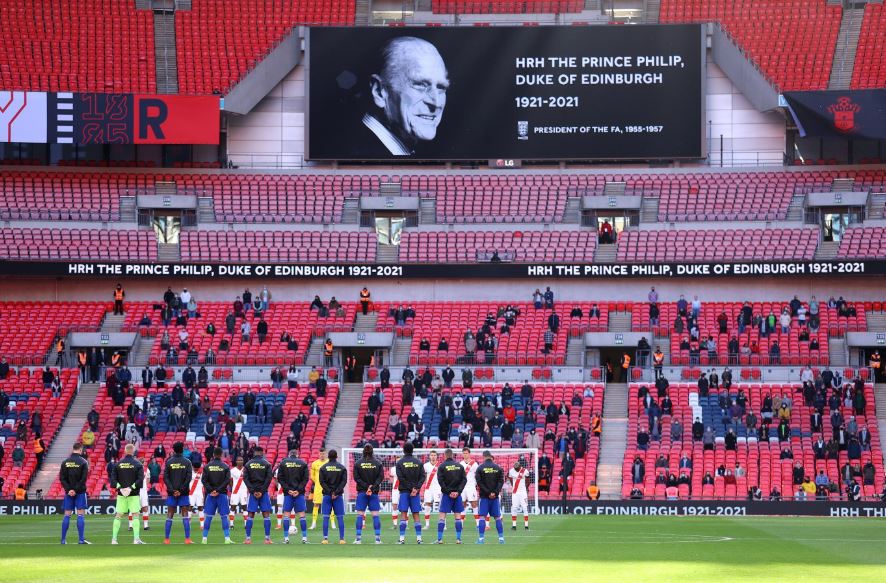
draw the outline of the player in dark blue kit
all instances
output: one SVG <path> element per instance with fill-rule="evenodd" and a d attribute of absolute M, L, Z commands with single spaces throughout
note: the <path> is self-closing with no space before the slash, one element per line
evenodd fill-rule
<path fill-rule="evenodd" d="M 446 515 L 452 512 L 455 516 L 456 544 L 462 544 L 461 538 L 463 527 L 462 515 L 464 511 L 464 505 L 461 494 L 467 483 L 467 479 L 464 467 L 453 459 L 453 451 L 448 448 L 444 451 L 444 460 L 437 469 L 437 480 L 440 486 L 441 492 L 439 511 L 438 534 L 435 544 L 443 544 L 443 535 L 445 527 Z"/>
<path fill-rule="evenodd" d="M 78 441 L 73 447 L 71 456 L 62 462 L 59 472 L 59 480 L 65 492 L 63 502 L 64 517 L 62 523 L 61 544 L 66 544 L 66 538 L 72 512 L 76 511 L 77 515 L 76 521 L 78 533 L 78 544 L 92 544 L 84 537 L 85 527 L 85 511 L 87 504 L 86 486 L 89 469 L 88 461 L 82 455 L 83 445 Z"/>
<path fill-rule="evenodd" d="M 500 493 L 504 483 L 504 472 L 501 467 L 494 463 L 491 453 L 487 450 L 483 452 L 484 462 L 477 468 L 476 478 L 479 494 L 479 538 L 476 544 L 484 544 L 484 538 L 486 526 L 486 517 L 490 516 L 495 519 L 500 544 L 504 544 L 503 528 L 500 503 Z"/>
<path fill-rule="evenodd" d="M 201 479 L 205 498 L 204 507 L 205 517 L 202 535 L 202 544 L 207 544 L 212 519 L 216 512 L 220 514 L 222 526 L 225 538 L 225 544 L 234 544 L 230 537 L 230 530 L 228 489 L 231 484 L 231 474 L 230 469 L 222 460 L 223 449 L 215 448 L 212 452 L 212 459 L 204 468 Z"/>
<path fill-rule="evenodd" d="M 381 522 L 379 516 L 380 504 L 378 494 L 379 489 L 384 478 L 384 469 L 382 465 L 373 455 L 373 448 L 370 444 L 363 447 L 363 457 L 354 464 L 354 477 L 357 492 L 356 509 L 358 515 L 356 521 L 356 539 L 354 544 L 361 544 L 362 532 L 365 520 L 365 512 L 368 507 L 373 519 L 373 526 L 375 534 L 375 544 L 382 544 L 380 539 L 381 529 Z"/>
<path fill-rule="evenodd" d="M 273 544 L 270 538 L 271 528 L 271 504 L 268 492 L 274 474 L 272 465 L 264 458 L 262 447 L 254 447 L 254 457 L 246 463 L 243 473 L 244 484 L 249 494 L 247 509 L 247 519 L 245 527 L 246 537 L 243 544 L 251 544 L 251 534 L 253 526 L 254 515 L 256 511 L 261 511 L 264 519 L 265 540 L 264 544 Z"/>
<path fill-rule="evenodd" d="M 163 477 L 167 493 L 167 499 L 166 503 L 168 510 L 165 526 L 165 533 L 164 544 L 170 544 L 170 538 L 173 521 L 176 509 L 180 509 L 185 536 L 185 544 L 191 544 L 190 533 L 190 524 L 189 509 L 191 505 L 189 494 L 191 480 L 193 476 L 193 468 L 190 460 L 183 457 L 184 446 L 182 442 L 174 442 L 173 447 L 173 456 L 167 460 L 164 468 Z"/>
<path fill-rule="evenodd" d="M 277 483 L 283 493 L 283 516 L 284 544 L 289 544 L 289 538 L 291 519 L 296 511 L 300 516 L 300 526 L 303 544 L 307 544 L 307 524 L 305 515 L 306 505 L 304 492 L 309 480 L 309 467 L 307 463 L 298 457 L 298 451 L 294 449 L 279 464 L 276 473 Z"/>
<path fill-rule="evenodd" d="M 400 536 L 398 544 L 405 544 L 405 534 L 407 526 L 408 511 L 412 512 L 417 540 L 417 544 L 422 544 L 421 523 L 421 515 L 422 505 L 419 493 L 426 476 L 422 462 L 412 455 L 413 451 L 413 444 L 407 441 L 403 447 L 404 456 L 396 463 L 396 473 L 399 483 L 399 497 L 398 508 L 401 514 L 400 521 Z"/>
<path fill-rule="evenodd" d="M 319 473 L 319 479 L 323 494 L 322 509 L 323 519 L 323 539 L 322 544 L 328 544 L 328 537 L 330 513 L 334 511 L 337 519 L 340 537 L 339 544 L 345 545 L 344 501 L 342 496 L 347 483 L 347 469 L 337 461 L 337 452 L 333 449 L 328 452 L 328 462 L 321 467 Z"/>

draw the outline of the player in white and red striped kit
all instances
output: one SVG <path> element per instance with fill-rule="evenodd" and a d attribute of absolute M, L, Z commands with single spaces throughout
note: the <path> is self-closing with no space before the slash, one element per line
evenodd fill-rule
<path fill-rule="evenodd" d="M 429 528 L 431 513 L 439 506 L 441 495 L 441 489 L 437 478 L 438 460 L 438 456 L 437 452 L 432 450 L 429 454 L 429 461 L 424 464 L 424 468 L 426 476 L 425 483 L 423 487 L 424 492 L 423 497 L 425 523 L 424 528 Z"/>
<path fill-rule="evenodd" d="M 391 477 L 392 483 L 391 496 L 393 527 L 395 529 L 399 528 L 399 518 L 400 514 L 398 508 L 399 495 L 398 497 L 399 480 L 396 474 L 396 466 L 392 466 L 389 471 Z"/>
<path fill-rule="evenodd" d="M 247 518 L 247 514 L 246 509 L 248 501 L 248 493 L 246 487 L 243 483 L 243 469 L 244 461 L 242 457 L 237 457 L 234 467 L 231 468 L 231 480 L 230 513 L 229 518 L 232 529 L 235 524 L 235 516 L 238 511 L 242 514 L 244 526 Z"/>
<path fill-rule="evenodd" d="M 475 524 L 479 524 L 479 519 L 477 515 L 478 493 L 477 489 L 476 474 L 478 464 L 473 458 L 470 448 L 464 447 L 462 451 L 462 458 L 461 465 L 465 468 L 466 480 L 466 485 L 462 493 L 462 497 L 465 503 L 465 511 L 470 510 L 475 519 Z M 463 513 L 460 519 L 464 520 L 465 517 Z"/>
<path fill-rule="evenodd" d="M 205 516 L 204 511 L 204 495 L 202 481 L 202 470 L 196 467 L 193 472 L 189 492 L 189 499 L 193 511 L 198 513 L 201 532 L 203 528 Z"/>
<path fill-rule="evenodd" d="M 512 526 L 512 530 L 516 530 L 517 526 L 517 515 L 518 511 L 522 510 L 524 519 L 524 526 L 525 530 L 529 530 L 529 511 L 528 502 L 527 483 L 530 476 L 528 470 L 517 461 L 507 475 L 511 483 L 512 497 L 511 508 Z"/>

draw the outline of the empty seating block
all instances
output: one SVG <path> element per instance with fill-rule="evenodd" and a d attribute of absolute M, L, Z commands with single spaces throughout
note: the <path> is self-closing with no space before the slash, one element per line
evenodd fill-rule
<path fill-rule="evenodd" d="M 768 0 L 764 2 L 753 0 L 666 0 L 661 4 L 660 19 L 662 23 L 717 21 L 781 91 L 827 89 L 842 13 L 841 7 L 822 0 Z"/>
<path fill-rule="evenodd" d="M 336 231 L 184 231 L 181 235 L 181 257 L 184 262 L 257 261 L 277 263 L 292 262 L 329 263 L 333 262 L 372 263 L 376 258 L 376 239 L 373 233 L 352 231 L 348 232 Z"/>
<path fill-rule="evenodd" d="M 50 363 L 54 363 L 56 357 L 52 344 L 58 335 L 65 336 L 69 330 L 75 329 L 79 326 L 99 327 L 108 305 L 98 302 L 2 302 L 0 306 L 0 357 L 4 357 L 13 365 L 41 365 L 52 350 Z M 67 362 L 65 366 L 73 366 L 73 362 Z"/>
<path fill-rule="evenodd" d="M 123 195 L 134 195 L 136 188 L 147 188 L 147 176 L 134 174 L 57 172 L 0 172 L 0 218 L 12 220 L 79 220 L 102 221 L 119 220 L 119 197 Z"/>
<path fill-rule="evenodd" d="M 433 13 L 456 14 L 537 14 L 577 12 L 582 12 L 585 4 L 583 0 L 451 0 L 433 0 L 432 9 Z"/>
<path fill-rule="evenodd" d="M 503 260 L 522 263 L 541 262 L 578 262 L 589 263 L 593 261 L 597 235 L 592 231 L 465 231 L 443 232 L 432 232 L 404 233 L 401 240 L 400 260 L 404 262 L 421 263 L 473 263 L 479 260 L 488 260 L 492 253 L 497 251 Z"/>
<path fill-rule="evenodd" d="M 689 230 L 660 230 L 626 231 L 619 236 L 617 257 L 619 261 L 635 263 L 658 262 L 701 262 L 718 260 L 737 261 L 770 260 L 811 260 L 814 256 L 818 241 L 818 229 L 810 228 L 793 229 Z"/>
<path fill-rule="evenodd" d="M 176 12 L 177 57 L 180 93 L 189 94 L 225 93 L 264 58 L 298 24 L 322 25 L 350 25 L 354 24 L 355 4 L 354 0 L 305 0 L 287 1 L 245 0 L 237 2 L 222 0 L 194 0 L 192 10 Z"/>
<path fill-rule="evenodd" d="M 881 3 L 870 3 L 865 5 L 864 18 L 859 36 L 851 87 L 857 89 L 881 88 L 886 86 L 886 11 Z"/>
<path fill-rule="evenodd" d="M 62 259 L 140 261 L 155 261 L 157 257 L 157 242 L 153 231 L 130 230 L 74 229 L 0 228 L 0 259 L 21 260 L 57 260 Z"/>
<path fill-rule="evenodd" d="M 105 93 L 156 93 L 153 13 L 146 10 L 137 11 L 134 2 L 114 0 L 23 0 L 16 2 L 4 2 L 0 8 L 0 30 L 4 39 L 0 52 L 0 86 L 3 90 L 100 92 Z"/>
<path fill-rule="evenodd" d="M 886 253 L 886 228 L 882 227 L 859 227 L 849 229 L 845 232 L 838 251 L 838 257 L 845 258 L 883 258 Z"/>

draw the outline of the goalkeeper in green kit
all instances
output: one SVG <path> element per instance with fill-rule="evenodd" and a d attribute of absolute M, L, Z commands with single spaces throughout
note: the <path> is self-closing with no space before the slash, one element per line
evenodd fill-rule
<path fill-rule="evenodd" d="M 144 466 L 134 457 L 135 449 L 134 444 L 126 444 L 125 449 L 125 456 L 117 463 L 112 466 L 110 474 L 110 483 L 117 491 L 116 513 L 113 525 L 111 544 L 116 545 L 119 531 L 124 517 L 132 513 L 138 514 L 141 510 L 140 491 L 144 482 Z M 133 524 L 133 544 L 146 544 L 139 538 L 140 528 L 140 521 L 136 520 Z"/>

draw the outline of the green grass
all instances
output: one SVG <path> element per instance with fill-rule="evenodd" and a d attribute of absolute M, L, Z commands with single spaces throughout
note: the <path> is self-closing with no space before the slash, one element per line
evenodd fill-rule
<path fill-rule="evenodd" d="M 93 546 L 76 546 L 76 529 L 72 523 L 68 546 L 58 546 L 60 518 L 0 517 L 0 581 L 41 581 L 70 583 L 112 581 L 211 583 L 285 581 L 444 581 L 448 583 L 511 581 L 562 583 L 574 581 L 735 581 L 886 581 L 886 523 L 878 519 L 666 517 L 533 517 L 531 532 L 506 530 L 507 545 L 499 546 L 493 533 L 484 546 L 475 545 L 476 530 L 466 529 L 464 545 L 456 547 L 451 524 L 443 547 L 428 544 L 436 533 L 426 533 L 426 544 L 417 548 L 411 535 L 406 546 L 398 546 L 389 518 L 383 521 L 383 546 L 321 545 L 318 531 L 309 531 L 310 546 L 280 544 L 280 530 L 272 533 L 276 545 L 222 546 L 220 528 L 215 523 L 209 545 L 183 546 L 180 520 L 175 523 L 172 547 L 162 545 L 163 517 L 152 517 L 152 528 L 143 537 L 148 546 L 134 546 L 124 524 L 118 546 L 110 546 L 111 518 L 87 516 L 87 536 Z M 347 517 L 348 543 L 353 541 L 353 517 Z M 235 529 L 233 539 L 243 541 L 242 527 Z M 263 532 L 259 523 L 255 539 L 260 544 Z"/>

